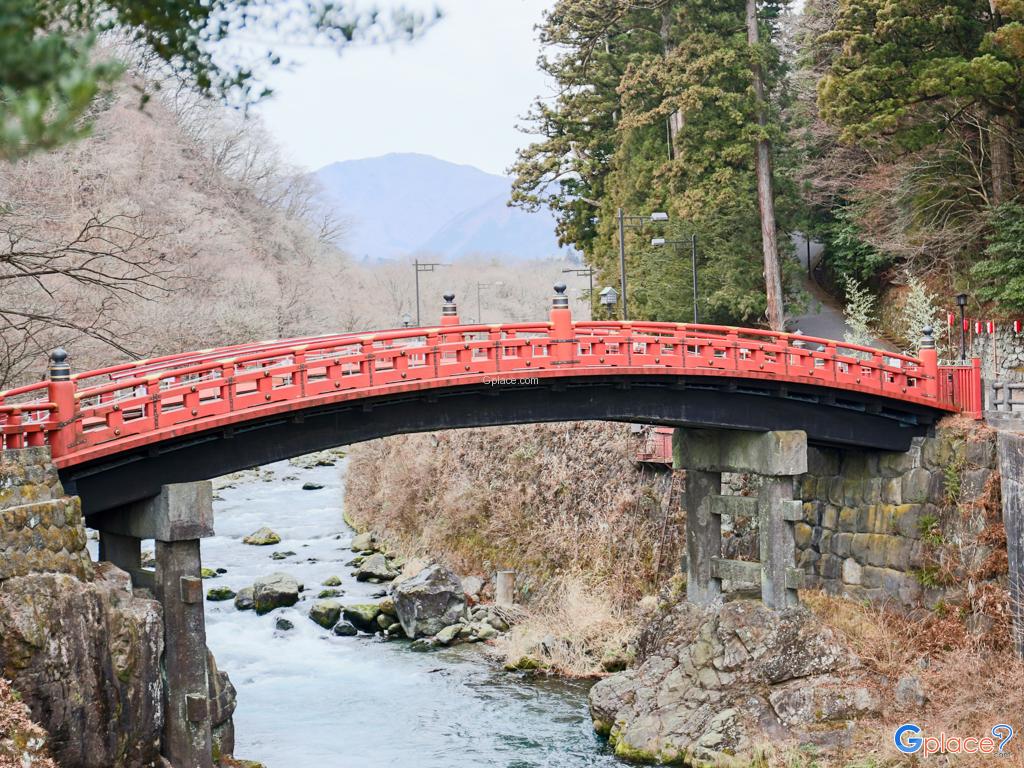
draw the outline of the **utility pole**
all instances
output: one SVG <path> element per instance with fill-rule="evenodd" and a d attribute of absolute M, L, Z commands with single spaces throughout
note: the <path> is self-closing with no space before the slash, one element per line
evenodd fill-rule
<path fill-rule="evenodd" d="M 767 305 L 767 318 L 771 330 L 783 330 L 784 322 L 781 275 L 777 244 L 771 158 L 771 145 L 766 135 L 767 125 L 767 109 L 762 69 L 756 59 L 751 63 L 758 122 L 761 134 L 756 143 L 755 163 L 756 167 L 758 200 L 760 211 Z M 760 45 L 756 0 L 746 0 L 746 17 L 748 41 L 752 56 L 756 56 L 756 48 Z"/>
<path fill-rule="evenodd" d="M 420 262 L 418 259 L 414 259 L 415 275 L 416 309 L 416 317 L 417 327 L 422 327 L 420 311 L 420 272 L 433 272 L 436 267 L 446 266 L 450 266 L 449 264 Z"/>
<path fill-rule="evenodd" d="M 628 321 L 627 299 L 626 295 L 627 291 L 626 276 L 625 249 L 625 216 L 623 208 L 619 207 L 617 211 L 620 267 L 620 285 L 622 316 L 623 321 Z"/>

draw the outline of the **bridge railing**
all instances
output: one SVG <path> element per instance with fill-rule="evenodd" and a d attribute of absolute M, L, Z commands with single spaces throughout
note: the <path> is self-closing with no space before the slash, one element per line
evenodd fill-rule
<path fill-rule="evenodd" d="M 0 394 L 0 435 L 4 449 L 49 444 L 56 459 L 83 461 L 101 452 L 201 429 L 209 429 L 333 400 L 481 381 L 498 375 L 597 375 L 608 373 L 726 376 L 794 382 L 872 394 L 947 410 L 975 412 L 974 391 L 980 399 L 980 372 L 976 369 L 939 374 L 934 348 L 926 345 L 919 358 L 826 339 L 755 329 L 681 323 L 572 321 L 563 287 L 558 285 L 549 321 L 529 323 L 460 325 L 453 301 L 446 303 L 440 325 L 429 328 L 410 328 L 360 334 L 348 333 L 234 346 L 157 358 L 72 375 L 61 350 L 53 355 L 50 380 Z"/>

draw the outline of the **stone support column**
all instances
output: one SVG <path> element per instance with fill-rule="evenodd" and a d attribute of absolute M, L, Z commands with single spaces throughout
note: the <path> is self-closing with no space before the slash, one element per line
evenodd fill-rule
<path fill-rule="evenodd" d="M 998 461 L 1001 483 L 1002 512 L 1007 538 L 1007 545 L 1010 595 L 1014 621 L 1014 644 L 1018 656 L 1024 660 L 1024 434 L 1007 432 L 1000 432 L 998 436 Z"/>

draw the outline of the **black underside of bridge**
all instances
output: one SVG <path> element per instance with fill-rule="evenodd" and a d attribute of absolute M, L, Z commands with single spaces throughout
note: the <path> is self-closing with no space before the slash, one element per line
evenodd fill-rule
<path fill-rule="evenodd" d="M 86 516 L 155 495 L 163 484 L 202 480 L 316 451 L 396 434 L 471 427 L 582 420 L 597 420 L 705 428 L 722 428 L 752 431 L 805 430 L 812 445 L 906 451 L 912 438 L 926 433 L 940 413 L 925 407 L 830 389 L 736 379 L 647 375 L 520 380 L 507 384 L 465 386 L 407 393 L 325 406 L 196 434 L 61 471 L 67 491 L 81 496 Z"/>

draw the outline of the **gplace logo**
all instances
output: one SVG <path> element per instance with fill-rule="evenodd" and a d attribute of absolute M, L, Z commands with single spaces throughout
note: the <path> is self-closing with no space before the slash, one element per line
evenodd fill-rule
<path fill-rule="evenodd" d="M 950 736 L 943 731 L 937 736 L 921 736 L 923 729 L 915 724 L 909 723 L 900 726 L 894 733 L 894 744 L 899 751 L 905 754 L 920 753 L 924 755 L 945 754 L 977 754 L 1006 755 L 1006 747 L 1014 735 L 1014 728 L 1007 724 L 996 724 L 991 729 L 991 736 L 970 736 L 966 737 Z"/>

